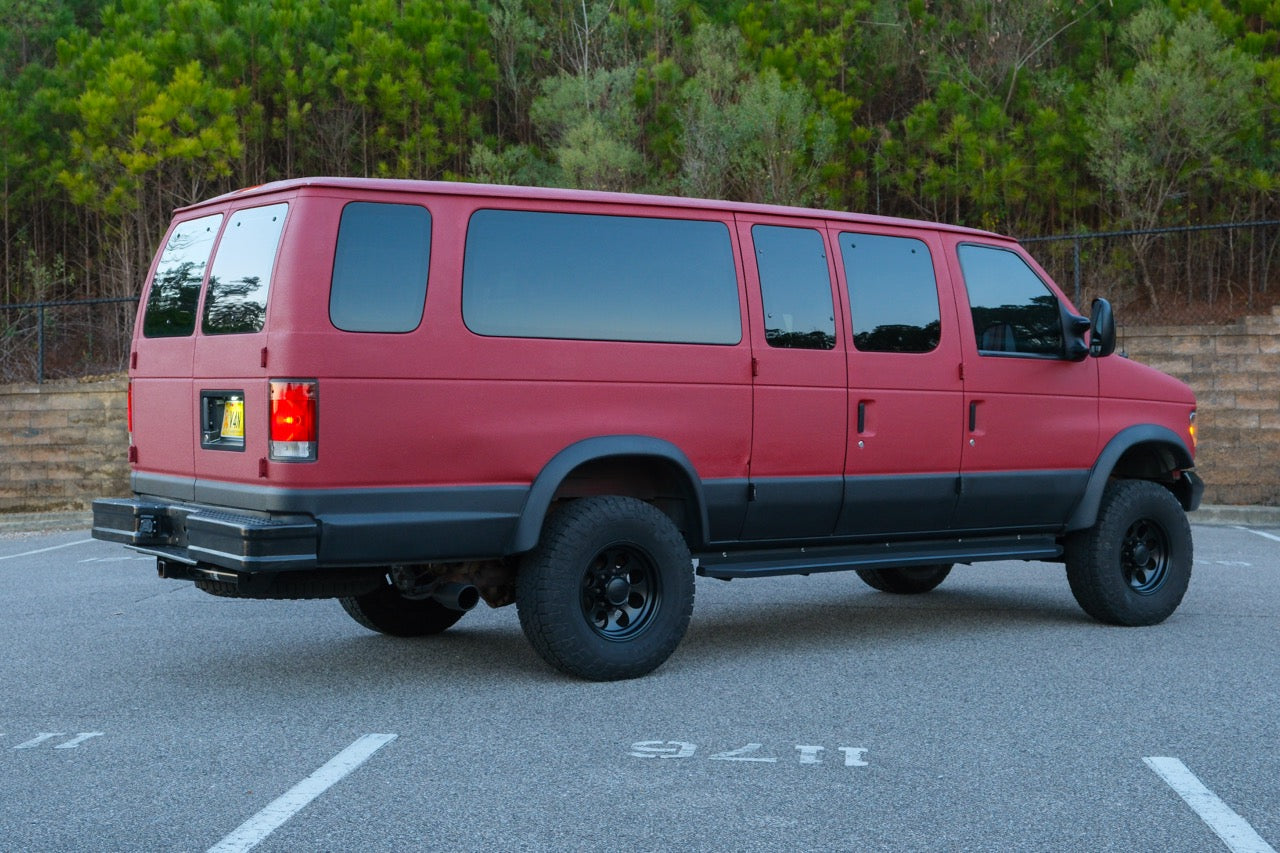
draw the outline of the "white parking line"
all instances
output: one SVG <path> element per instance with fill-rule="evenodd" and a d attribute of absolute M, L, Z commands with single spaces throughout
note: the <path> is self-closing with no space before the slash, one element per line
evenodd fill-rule
<path fill-rule="evenodd" d="M 1200 817 L 1222 840 L 1233 853 L 1276 853 L 1275 849 L 1259 836 L 1249 823 L 1229 807 L 1211 791 L 1177 758 L 1167 757 L 1145 757 L 1144 762 L 1166 782 Z"/>
<path fill-rule="evenodd" d="M 1253 533 L 1261 537 L 1269 539 L 1273 541 L 1280 542 L 1280 536 L 1262 531 L 1238 525 L 1234 529 L 1242 530 Z"/>
<path fill-rule="evenodd" d="M 243 853 L 258 844 L 300 810 L 334 784 L 356 769 L 379 749 L 396 738 L 396 734 L 367 734 L 357 740 L 297 785 L 268 805 L 211 848 L 207 853 Z"/>
<path fill-rule="evenodd" d="M 0 560 L 5 560 L 34 555 L 61 549 L 93 542 L 93 539 L 85 539 L 25 552 L 16 554 L 0 556 Z"/>

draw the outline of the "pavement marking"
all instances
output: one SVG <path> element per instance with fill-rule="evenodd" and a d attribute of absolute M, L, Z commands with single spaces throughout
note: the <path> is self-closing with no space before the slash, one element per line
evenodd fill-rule
<path fill-rule="evenodd" d="M 211 848 L 207 853 L 242 853 L 254 847 L 327 789 L 355 770 L 378 750 L 396 738 L 397 734 L 365 734 L 301 782 L 272 802 Z"/>
<path fill-rule="evenodd" d="M 62 544 L 16 554 L 0 556 L 0 560 L 5 560 L 34 555 L 93 542 L 92 538 Z"/>
<path fill-rule="evenodd" d="M 1246 531 L 1273 541 L 1280 542 L 1280 536 L 1247 527 L 1236 525 L 1235 529 Z"/>
<path fill-rule="evenodd" d="M 1146 757 L 1142 760 L 1175 791 L 1219 837 L 1233 853 L 1276 853 L 1275 849 L 1262 839 L 1247 821 L 1229 807 L 1202 783 L 1179 759 L 1171 757 Z"/>

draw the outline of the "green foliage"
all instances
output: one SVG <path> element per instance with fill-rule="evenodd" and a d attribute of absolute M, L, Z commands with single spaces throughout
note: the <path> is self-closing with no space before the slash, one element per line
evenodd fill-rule
<path fill-rule="evenodd" d="M 65 280 L 90 295 L 134 292 L 171 208 L 237 186 L 308 174 L 387 175 L 670 192 L 922 216 L 1028 234 L 1280 215 L 1280 0 L 957 0 L 945 3 L 880 0 L 202 0 L 0 0 L 0 285 L 7 300 L 43 285 L 33 271 L 65 264 Z"/>

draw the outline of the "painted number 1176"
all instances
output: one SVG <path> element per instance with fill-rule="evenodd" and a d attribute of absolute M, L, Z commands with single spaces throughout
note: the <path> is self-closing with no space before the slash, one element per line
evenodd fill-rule
<path fill-rule="evenodd" d="M 810 765 L 834 763 L 842 757 L 842 764 L 847 767 L 864 767 L 870 765 L 865 759 L 868 748 L 839 746 L 835 751 L 841 755 L 824 757 L 825 747 L 818 745 L 796 744 L 791 755 L 798 764 Z M 628 754 L 632 757 L 646 759 L 693 759 L 698 751 L 697 745 L 690 742 L 651 740 L 632 743 Z M 708 760 L 766 763 L 778 763 L 781 759 L 776 755 L 765 751 L 762 743 L 749 743 L 738 748 L 707 755 Z"/>

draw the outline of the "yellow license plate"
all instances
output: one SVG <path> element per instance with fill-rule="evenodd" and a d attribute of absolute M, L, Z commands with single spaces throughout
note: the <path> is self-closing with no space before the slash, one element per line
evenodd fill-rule
<path fill-rule="evenodd" d="M 243 421 L 244 411 L 244 404 L 242 400 L 226 400 L 224 404 L 221 431 L 221 438 L 229 438 L 244 439 L 244 425 Z"/>

